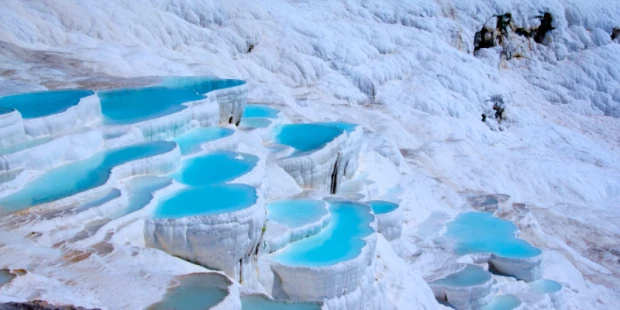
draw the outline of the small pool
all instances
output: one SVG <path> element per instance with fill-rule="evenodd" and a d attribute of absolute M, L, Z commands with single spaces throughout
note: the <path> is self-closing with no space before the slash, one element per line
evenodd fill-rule
<path fill-rule="evenodd" d="M 345 131 L 337 127 L 315 124 L 286 124 L 288 125 L 283 125 L 276 131 L 275 142 L 292 147 L 299 152 L 308 152 L 320 149 L 340 135 Z"/>
<path fill-rule="evenodd" d="M 81 202 L 75 210 L 77 212 L 82 212 L 91 208 L 100 206 L 121 196 L 120 190 L 114 188 L 99 196 L 89 199 L 85 201 Z"/>
<path fill-rule="evenodd" d="M 368 201 L 368 205 L 370 205 L 374 213 L 378 215 L 380 214 L 384 214 L 389 213 L 395 210 L 399 207 L 399 205 L 391 202 L 379 200 Z"/>
<path fill-rule="evenodd" d="M 513 223 L 492 216 L 492 213 L 482 212 L 468 212 L 458 215 L 455 220 L 446 225 L 447 229 L 445 236 L 454 240 L 456 252 L 460 255 L 472 253 L 493 253 L 499 256 L 509 258 L 527 258 L 539 255 L 541 254 L 541 250 L 520 239 L 515 238 L 515 233 L 518 229 Z"/>
<path fill-rule="evenodd" d="M 185 155 L 197 152 L 201 150 L 201 144 L 202 144 L 232 135 L 234 132 L 234 130 L 228 128 L 214 127 L 198 127 L 174 139 L 178 143 L 182 155 Z"/>
<path fill-rule="evenodd" d="M 75 89 L 69 90 L 45 91 L 19 94 L 4 97 L 0 97 L 0 108 L 13 108 L 19 111 L 24 119 L 29 119 L 47 116 L 64 112 L 71 107 L 77 105 L 81 99 L 96 94 L 90 90 L 80 90 Z"/>
<path fill-rule="evenodd" d="M 161 301 L 151 305 L 145 309 L 152 310 L 171 310 L 169 309 L 182 310 L 209 309 L 223 301 L 228 294 L 228 288 L 232 283 L 224 276 L 217 274 L 210 274 L 204 273 L 202 274 L 193 274 L 182 276 L 178 285 L 171 288 L 166 292 Z"/>
<path fill-rule="evenodd" d="M 328 214 L 327 206 L 325 202 L 319 200 L 303 199 L 295 199 L 291 200 L 281 200 L 269 203 L 266 207 L 267 209 L 267 218 L 268 220 L 282 224 L 290 228 L 300 227 L 312 223 L 319 221 L 323 217 Z"/>
<path fill-rule="evenodd" d="M 191 186 L 201 186 L 225 182 L 233 180 L 251 171 L 256 165 L 258 161 L 258 157 L 248 154 L 229 151 L 217 151 L 207 154 L 191 158 L 183 161 L 180 169 L 173 173 L 172 177 L 179 182 Z"/>
<path fill-rule="evenodd" d="M 474 286 L 481 285 L 491 280 L 492 274 L 482 268 L 478 266 L 472 265 L 467 265 L 464 269 L 440 279 L 429 282 L 429 285 L 439 285 L 451 287 L 469 287 Z"/>
<path fill-rule="evenodd" d="M 50 202 L 71 196 L 84 191 L 103 185 L 108 179 L 113 167 L 132 161 L 158 155 L 171 151 L 177 144 L 173 142 L 159 141 L 155 142 L 138 144 L 104 151 L 96 154 L 86 159 L 70 163 L 47 171 L 41 176 L 28 184 L 20 191 L 0 199 L 0 214 L 11 213 L 36 205 Z"/>
<path fill-rule="evenodd" d="M 164 198 L 159 203 L 154 213 L 154 218 L 179 218 L 191 216 L 212 215 L 232 212 L 244 209 L 253 205 L 257 199 L 257 193 L 254 187 L 243 184 L 220 184 L 210 186 L 186 188 L 171 194 Z"/>
<path fill-rule="evenodd" d="M 0 269 L 0 286 L 1 286 L 12 281 L 12 280 L 17 276 L 9 271 L 10 270 L 5 269 Z"/>
<path fill-rule="evenodd" d="M 532 291 L 542 294 L 558 292 L 562 289 L 562 285 L 555 281 L 546 279 L 542 279 L 529 283 L 529 285 Z"/>
<path fill-rule="evenodd" d="M 348 133 L 353 132 L 358 125 L 356 124 L 346 122 L 338 121 L 335 121 L 331 122 L 319 122 L 314 124 L 329 126 L 333 126 L 343 130 L 347 132 Z"/>
<path fill-rule="evenodd" d="M 266 118 L 242 118 L 240 123 L 240 127 L 245 128 L 265 128 L 271 125 L 272 121 Z"/>
<path fill-rule="evenodd" d="M 105 125 L 122 125 L 135 123 L 157 118 L 174 113 L 188 108 L 182 103 L 204 99 L 206 98 L 205 94 L 214 90 L 237 86 L 244 84 L 246 82 L 239 80 L 225 80 L 201 77 L 177 77 L 175 78 L 169 78 L 157 85 L 151 87 L 133 88 L 104 91 L 98 93 L 101 101 L 101 105 Z"/>
<path fill-rule="evenodd" d="M 291 266 L 298 266 L 317 267 L 333 265 L 345 261 L 350 260 L 358 256 L 366 243 L 363 239 L 373 233 L 374 229 L 368 225 L 373 222 L 374 218 L 367 205 L 351 202 L 340 201 L 329 203 L 329 210 L 331 214 L 331 219 L 329 225 L 316 235 L 301 240 L 290 244 L 283 249 L 274 253 L 273 258 L 280 263 Z"/>
<path fill-rule="evenodd" d="M 243 113 L 242 118 L 276 118 L 280 112 L 278 109 L 273 108 L 266 105 L 256 104 L 249 104 L 246 105 Z"/>
<path fill-rule="evenodd" d="M 116 219 L 141 209 L 151 202 L 153 198 L 152 193 L 168 186 L 172 183 L 172 179 L 166 177 L 146 176 L 139 176 L 128 181 L 127 186 L 129 191 L 128 198 L 128 206 L 110 215 L 109 218 Z"/>
<path fill-rule="evenodd" d="M 241 296 L 242 310 L 321 310 L 321 304 L 317 303 L 303 302 L 299 302 L 281 301 L 270 299 L 264 296 L 260 295 L 248 295 L 246 296 Z"/>
<path fill-rule="evenodd" d="M 485 310 L 509 310 L 517 308 L 522 303 L 519 299 L 513 295 L 498 295 L 492 300 L 490 304 L 483 308 Z"/>
<path fill-rule="evenodd" d="M 40 138 L 32 139 L 20 142 L 17 143 L 4 148 L 0 148 L 0 155 L 6 155 L 14 153 L 30 148 L 38 146 L 44 144 L 53 140 L 53 138 L 49 137 L 44 137 Z"/>

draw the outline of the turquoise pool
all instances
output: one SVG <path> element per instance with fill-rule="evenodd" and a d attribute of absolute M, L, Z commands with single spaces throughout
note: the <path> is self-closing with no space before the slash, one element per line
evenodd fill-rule
<path fill-rule="evenodd" d="M 280 112 L 279 110 L 265 105 L 257 104 L 250 104 L 246 105 L 243 113 L 242 118 L 276 118 Z"/>
<path fill-rule="evenodd" d="M 464 269 L 440 279 L 433 281 L 429 282 L 429 285 L 439 285 L 453 287 L 469 287 L 474 286 L 481 285 L 487 282 L 492 279 L 492 274 L 482 268 L 478 266 L 472 265 L 467 265 Z"/>
<path fill-rule="evenodd" d="M 331 219 L 329 225 L 316 235 L 301 240 L 290 244 L 283 249 L 274 253 L 273 258 L 280 263 L 291 266 L 298 266 L 317 267 L 333 265 L 345 261 L 350 260 L 358 256 L 366 243 L 363 239 L 375 231 L 369 225 L 373 222 L 374 218 L 370 213 L 368 205 L 351 202 L 339 201 L 329 203 L 329 210 L 331 214 Z"/>
<path fill-rule="evenodd" d="M 7 114 L 12 112 L 16 109 L 12 108 L 0 107 L 0 115 Z"/>
<path fill-rule="evenodd" d="M 561 290 L 562 289 L 562 285 L 555 281 L 546 279 L 542 279 L 529 283 L 529 285 L 532 291 L 542 294 L 549 293 L 557 292 Z"/>
<path fill-rule="evenodd" d="M 248 154 L 229 151 L 217 151 L 212 153 L 191 158 L 183 161 L 180 169 L 173 173 L 172 177 L 179 182 L 191 186 L 201 186 L 225 182 L 233 180 L 251 171 L 256 165 L 258 161 L 258 157 Z"/>
<path fill-rule="evenodd" d="M 104 151 L 86 159 L 74 162 L 49 170 L 33 181 L 25 185 L 23 189 L 15 193 L 0 199 L 0 214 L 12 213 L 36 205 L 46 203 L 68 197 L 104 184 L 109 178 L 112 168 L 131 161 L 154 156 L 168 152 L 175 148 L 177 143 L 160 141 L 156 142 L 139 144 Z"/>
<path fill-rule="evenodd" d="M 257 193 L 254 187 L 243 184 L 221 184 L 215 185 L 182 189 L 163 198 L 159 203 L 154 213 L 154 218 L 180 218 L 190 216 L 212 215 L 232 212 L 244 209 L 253 205 L 257 199 Z"/>
<path fill-rule="evenodd" d="M 183 276 L 178 285 L 169 289 L 160 301 L 147 307 L 148 310 L 171 310 L 169 309 L 182 310 L 209 309 L 224 300 L 228 294 L 228 286 L 231 285 L 230 281 L 223 276 L 218 274 L 208 274 L 192 274 Z"/>
<path fill-rule="evenodd" d="M 304 199 L 294 199 L 292 200 L 281 200 L 269 203 L 266 207 L 268 220 L 282 224 L 290 228 L 300 227 L 312 223 L 319 221 L 322 217 L 328 214 L 326 203 L 318 200 Z"/>
<path fill-rule="evenodd" d="M 58 90 L 56 91 L 45 91 L 19 94 L 10 96 L 0 97 L 0 108 L 13 108 L 19 111 L 24 119 L 28 119 L 42 117 L 60 113 L 65 111 L 71 107 L 77 105 L 81 99 L 96 94 L 90 90 Z"/>
<path fill-rule="evenodd" d="M 82 212 L 91 208 L 100 206 L 121 196 L 120 190 L 114 188 L 98 196 L 85 201 L 81 202 L 75 210 L 77 212 Z"/>
<path fill-rule="evenodd" d="M 447 231 L 445 235 L 455 241 L 455 249 L 458 254 L 462 255 L 472 253 L 493 253 L 499 256 L 510 258 L 526 258 L 536 256 L 541 254 L 541 250 L 520 239 L 515 238 L 515 233 L 518 229 L 513 223 L 494 217 L 492 213 L 482 212 L 467 212 L 457 216 L 455 220 L 446 225 Z"/>
<path fill-rule="evenodd" d="M 127 187 L 129 192 L 128 197 L 128 205 L 124 208 L 108 216 L 113 219 L 121 217 L 141 209 L 151 202 L 153 198 L 152 193 L 166 187 L 172 183 L 172 179 L 166 177 L 148 176 L 139 176 L 128 181 Z"/>
<path fill-rule="evenodd" d="M 513 295 L 498 295 L 493 299 L 491 303 L 484 308 L 484 310 L 509 310 L 517 308 L 522 303 L 519 299 Z"/>
<path fill-rule="evenodd" d="M 283 125 L 276 131 L 275 142 L 292 147 L 299 152 L 308 152 L 320 149 L 340 135 L 345 131 L 337 127 L 315 124 L 286 124 L 288 125 Z"/>
<path fill-rule="evenodd" d="M 317 303 L 301 302 L 294 302 L 273 300 L 261 295 L 248 295 L 246 296 L 241 296 L 242 310 L 321 310 L 321 304 Z"/>
<path fill-rule="evenodd" d="M 214 127 L 198 127 L 174 139 L 178 144 L 180 148 L 182 155 L 185 155 L 197 152 L 201 150 L 201 144 L 202 144 L 232 135 L 234 132 L 234 130 L 228 128 Z"/>
<path fill-rule="evenodd" d="M 391 202 L 379 200 L 372 200 L 374 201 L 369 201 L 368 203 L 371 207 L 374 213 L 378 215 L 381 214 L 385 214 L 391 212 L 395 210 L 399 207 L 399 205 Z"/>

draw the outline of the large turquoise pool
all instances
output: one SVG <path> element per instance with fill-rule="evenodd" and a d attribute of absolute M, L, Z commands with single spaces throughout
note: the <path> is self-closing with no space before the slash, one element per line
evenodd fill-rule
<path fill-rule="evenodd" d="M 492 279 L 492 274 L 482 268 L 478 266 L 472 265 L 467 265 L 464 269 L 440 279 L 433 281 L 429 282 L 430 285 L 440 285 L 452 287 L 468 287 L 475 286 L 483 284 L 487 282 Z"/>
<path fill-rule="evenodd" d="M 290 228 L 300 227 L 312 223 L 319 221 L 323 217 L 328 214 L 327 205 L 324 201 L 307 199 L 294 199 L 290 200 L 281 200 L 269 203 L 267 206 L 267 219 L 274 222 L 282 224 Z"/>
<path fill-rule="evenodd" d="M 292 147 L 299 152 L 308 152 L 320 149 L 340 135 L 344 133 L 343 129 L 333 126 L 314 124 L 289 124 L 283 125 L 276 131 L 274 142 Z"/>
<path fill-rule="evenodd" d="M 321 310 L 321 304 L 317 303 L 303 302 L 294 302 L 274 300 L 261 295 L 248 295 L 246 296 L 241 296 L 242 310 Z"/>
<path fill-rule="evenodd" d="M 446 225 L 447 229 L 446 236 L 455 241 L 455 250 L 460 255 L 472 253 L 493 253 L 501 257 L 514 258 L 526 258 L 539 255 L 541 252 L 538 248 L 534 247 L 525 241 L 515 237 L 517 227 L 510 222 L 494 217 L 491 213 L 483 212 L 468 212 L 458 215 L 455 220 Z"/>
<path fill-rule="evenodd" d="M 191 186 L 201 186 L 225 182 L 233 180 L 251 171 L 256 165 L 258 161 L 258 157 L 248 154 L 229 151 L 217 151 L 212 153 L 191 158 L 183 161 L 181 168 L 172 174 L 172 177 L 179 182 Z"/>
<path fill-rule="evenodd" d="M 367 205 L 353 202 L 338 201 L 329 203 L 329 210 L 331 214 L 331 219 L 329 225 L 316 235 L 301 240 L 290 244 L 283 249 L 274 253 L 273 258 L 280 263 L 291 266 L 300 266 L 317 267 L 333 265 L 345 261 L 350 260 L 358 256 L 366 243 L 363 239 L 375 231 L 369 225 L 373 222 L 374 218 Z"/>
<path fill-rule="evenodd" d="M 232 135 L 234 132 L 234 130 L 228 128 L 216 127 L 198 127 L 174 139 L 178 144 L 180 148 L 182 155 L 185 155 L 197 152 L 201 150 L 201 144 L 202 144 Z"/>
<path fill-rule="evenodd" d="M 21 210 L 36 205 L 50 202 L 71 196 L 84 191 L 103 185 L 109 178 L 112 168 L 128 162 L 165 153 L 175 148 L 177 143 L 160 141 L 156 142 L 139 144 L 104 151 L 86 159 L 74 162 L 49 170 L 33 181 L 25 185 L 23 189 L 15 193 L 0 199 L 0 213 L 6 214 Z"/>
<path fill-rule="evenodd" d="M 47 91 L 26 93 L 8 96 L 0 97 L 0 108 L 13 108 L 19 111 L 24 119 L 28 119 L 42 117 L 63 112 L 73 106 L 77 105 L 81 99 L 95 94 L 89 90 L 59 90 L 57 91 Z"/>
<path fill-rule="evenodd" d="M 191 274 L 183 276 L 178 285 L 169 289 L 160 301 L 147 307 L 148 310 L 186 310 L 209 309 L 221 302 L 225 299 L 228 294 L 228 288 L 231 284 L 230 281 L 223 276 L 218 274 L 211 274 L 203 273 L 201 274 Z"/>

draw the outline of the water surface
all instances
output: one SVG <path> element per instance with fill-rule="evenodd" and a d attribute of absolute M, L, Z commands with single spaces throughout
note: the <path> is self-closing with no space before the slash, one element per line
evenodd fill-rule
<path fill-rule="evenodd" d="M 47 116 L 64 112 L 71 107 L 77 105 L 81 99 L 96 94 L 90 90 L 82 90 L 74 89 L 72 90 L 67 90 L 47 91 L 27 93 L 0 97 L 0 108 L 13 108 L 19 111 L 24 119 L 29 119 Z"/>

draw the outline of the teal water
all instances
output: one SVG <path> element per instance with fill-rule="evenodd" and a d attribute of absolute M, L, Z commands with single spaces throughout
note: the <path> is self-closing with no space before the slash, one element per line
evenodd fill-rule
<path fill-rule="evenodd" d="M 482 212 L 468 212 L 458 215 L 454 221 L 447 224 L 447 231 L 445 235 L 455 241 L 455 250 L 460 255 L 471 253 L 493 253 L 499 256 L 510 258 L 526 258 L 535 256 L 541 254 L 541 250 L 520 239 L 515 238 L 515 234 L 517 227 L 512 223 L 492 216 L 492 213 Z"/>
<path fill-rule="evenodd" d="M 433 281 L 429 282 L 430 285 L 440 285 L 454 287 L 468 287 L 473 286 L 480 285 L 487 282 L 492 278 L 492 274 L 482 268 L 478 266 L 472 265 L 467 265 L 464 269 L 458 272 L 449 275 L 443 278 Z"/>
<path fill-rule="evenodd" d="M 257 194 L 255 188 L 244 184 L 221 184 L 209 186 L 187 188 L 171 194 L 164 198 L 159 203 L 154 213 L 154 218 L 178 218 L 190 216 L 210 215 L 219 214 L 237 211 L 249 207 L 255 203 L 257 199 Z"/>
<path fill-rule="evenodd" d="M 0 107 L 0 115 L 7 114 L 12 112 L 16 109 L 12 108 Z"/>
<path fill-rule="evenodd" d="M 375 214 L 385 214 L 391 212 L 395 210 L 399 207 L 399 205 L 391 202 L 379 200 L 374 200 L 368 202 L 372 209 Z"/>
<path fill-rule="evenodd" d="M 283 264 L 293 266 L 300 266 L 317 267 L 333 265 L 345 261 L 350 260 L 358 256 L 365 245 L 363 238 L 375 232 L 369 225 L 373 222 L 374 217 L 369 212 L 369 208 L 367 205 L 351 202 L 329 202 L 329 208 L 331 219 L 329 225 L 316 235 L 301 240 L 290 244 L 283 249 L 274 253 L 273 258 L 277 261 Z"/>
<path fill-rule="evenodd" d="M 224 80 L 201 77 L 178 77 L 174 78 L 168 78 L 158 85 L 150 87 L 132 88 L 98 92 L 101 102 L 101 106 L 105 124 L 110 125 L 118 125 L 135 123 L 157 118 L 177 112 L 188 107 L 182 103 L 204 99 L 207 92 L 219 89 L 242 85 L 245 82 L 240 80 Z"/>
<path fill-rule="evenodd" d="M 201 150 L 201 144 L 212 141 L 229 136 L 231 136 L 234 132 L 234 130 L 228 128 L 214 127 L 198 127 L 174 139 L 178 143 L 182 155 L 185 155 L 197 152 Z"/>
<path fill-rule="evenodd" d="M 17 152 L 40 145 L 44 144 L 53 140 L 53 138 L 49 137 L 44 137 L 40 138 L 32 139 L 20 142 L 17 143 L 4 148 L 0 148 L 0 155 L 5 155 Z"/>
<path fill-rule="evenodd" d="M 228 294 L 228 286 L 232 284 L 223 276 L 216 274 L 205 274 L 191 274 L 182 276 L 180 283 L 176 286 L 169 289 L 160 301 L 147 307 L 148 310 L 192 310 L 209 309 L 216 305 L 225 299 Z"/>
<path fill-rule="evenodd" d="M 82 212 L 91 208 L 95 207 L 100 206 L 121 196 L 120 190 L 114 188 L 98 196 L 80 203 L 75 210 L 77 212 Z"/>
<path fill-rule="evenodd" d="M 242 118 L 241 122 L 240 123 L 240 127 L 245 128 L 265 128 L 269 126 L 272 123 L 270 119 L 264 118 Z"/>
<path fill-rule="evenodd" d="M 245 106 L 244 111 L 242 115 L 242 119 L 245 118 L 277 118 L 280 111 L 279 110 L 265 105 L 255 104 L 249 104 Z"/>
<path fill-rule="evenodd" d="M 1 269 L 0 272 L 0 286 L 2 286 L 4 284 L 8 283 L 13 280 L 16 276 L 10 272 L 6 269 Z"/>
<path fill-rule="evenodd" d="M 314 124 L 286 124 L 288 125 L 283 125 L 276 131 L 275 142 L 292 147 L 300 152 L 307 152 L 319 149 L 343 133 L 343 130 L 338 127 Z"/>
<path fill-rule="evenodd" d="M 248 154 L 229 151 L 217 151 L 207 154 L 191 158 L 183 161 L 180 169 L 173 173 L 172 177 L 179 182 L 191 186 L 201 186 L 225 182 L 233 180 L 251 171 L 256 165 L 258 161 L 258 157 Z"/>
<path fill-rule="evenodd" d="M 68 90 L 48 91 L 28 93 L 19 94 L 4 97 L 0 97 L 0 108 L 13 108 L 19 111 L 24 119 L 36 118 L 64 112 L 69 108 L 78 104 L 81 99 L 96 94 L 90 90 L 76 90 Z"/>
<path fill-rule="evenodd" d="M 531 289 L 536 292 L 541 294 L 550 293 L 556 292 L 561 290 L 562 289 L 562 285 L 555 281 L 546 279 L 542 279 L 529 283 Z"/>
<path fill-rule="evenodd" d="M 332 121 L 334 122 L 318 122 L 314 124 L 336 127 L 345 131 L 348 133 L 354 131 L 357 126 L 357 124 L 350 123 L 346 122 Z"/>
<path fill-rule="evenodd" d="M 103 185 L 109 178 L 112 168 L 125 163 L 143 158 L 155 156 L 172 150 L 177 144 L 173 142 L 158 141 L 102 151 L 86 159 L 70 163 L 47 171 L 37 179 L 25 185 L 23 189 L 6 197 L 0 198 L 0 214 L 12 213 L 32 206 L 53 201 L 71 196 L 84 191 Z"/>
<path fill-rule="evenodd" d="M 128 206 L 110 215 L 109 218 L 116 219 L 141 209 L 153 200 L 153 192 L 166 187 L 172 183 L 172 179 L 166 177 L 146 176 L 140 176 L 129 180 L 127 186 L 129 191 L 128 198 Z"/>
<path fill-rule="evenodd" d="M 290 228 L 300 227 L 304 225 L 319 221 L 324 216 L 328 214 L 328 211 L 325 202 L 317 200 L 305 199 L 295 199 L 291 200 L 281 200 L 269 203 L 266 207 L 268 220 L 282 224 Z"/>
<path fill-rule="evenodd" d="M 299 302 L 281 301 L 270 299 L 264 296 L 260 295 L 247 295 L 241 297 L 242 310 L 320 310 L 322 305 L 318 303 L 304 302 Z"/>
<path fill-rule="evenodd" d="M 484 308 L 484 310 L 509 310 L 517 308 L 521 303 L 521 302 L 518 298 L 513 295 L 498 295 L 493 299 L 491 303 Z"/>

